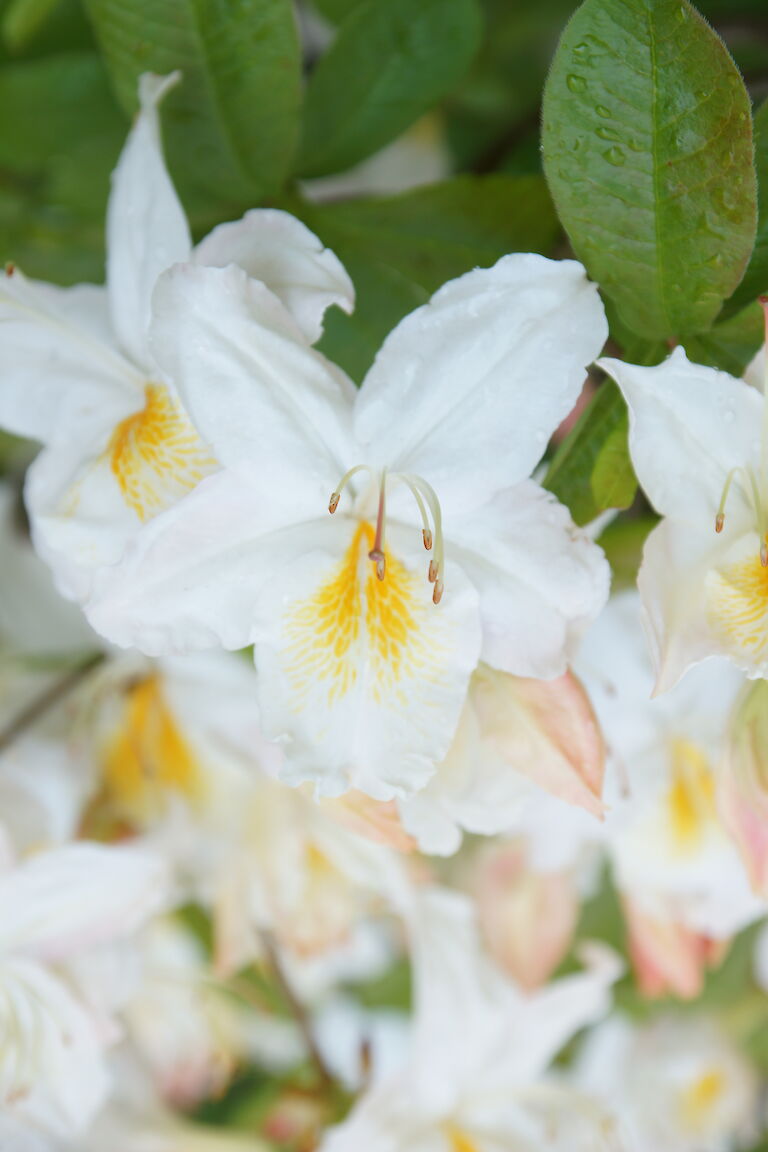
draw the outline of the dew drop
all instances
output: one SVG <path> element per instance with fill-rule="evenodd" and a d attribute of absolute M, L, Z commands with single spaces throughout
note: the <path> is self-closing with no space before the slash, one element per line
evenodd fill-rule
<path fill-rule="evenodd" d="M 612 147 L 603 153 L 605 159 L 614 166 L 620 166 L 624 165 L 626 159 L 625 154 L 621 148 L 617 147 Z"/>
<path fill-rule="evenodd" d="M 590 46 L 586 42 L 582 41 L 573 48 L 572 52 L 573 58 L 579 62 L 588 63 L 590 62 L 592 53 Z"/>
<path fill-rule="evenodd" d="M 578 93 L 584 91 L 587 85 L 585 80 L 582 76 L 575 74 L 569 74 L 566 80 L 567 86 L 571 92 Z"/>
<path fill-rule="evenodd" d="M 609 108 L 604 105 L 596 105 L 595 110 L 598 115 L 603 118 L 611 118 L 612 114 Z"/>
<path fill-rule="evenodd" d="M 682 4 L 678 9 L 676 15 L 677 21 L 683 23 L 687 18 L 688 14 L 686 9 Z"/>
<path fill-rule="evenodd" d="M 642 145 L 636 140 L 631 137 L 628 142 L 629 147 L 632 151 L 637 152 L 641 152 L 644 150 Z"/>
<path fill-rule="evenodd" d="M 621 138 L 618 132 L 613 128 L 601 126 L 596 129 L 596 135 L 602 139 L 613 141 L 619 141 Z"/>

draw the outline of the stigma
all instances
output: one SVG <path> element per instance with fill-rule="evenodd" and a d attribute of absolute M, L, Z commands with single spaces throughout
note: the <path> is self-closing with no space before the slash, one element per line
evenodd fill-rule
<path fill-rule="evenodd" d="M 385 543 L 387 487 L 394 483 L 402 483 L 408 488 L 417 506 L 422 524 L 421 538 L 424 549 L 432 553 L 427 570 L 428 581 L 433 586 L 432 599 L 434 604 L 439 604 L 443 596 L 445 563 L 441 507 L 435 491 L 427 481 L 415 474 L 400 472 L 393 472 L 383 469 L 378 476 L 378 499 L 375 535 L 368 557 L 374 566 L 376 577 L 382 582 L 386 576 L 386 552 Z M 331 495 L 328 506 L 330 514 L 334 514 L 338 508 L 343 490 L 352 478 L 361 471 L 366 471 L 375 478 L 376 472 L 368 465 L 358 464 L 347 471 Z"/>

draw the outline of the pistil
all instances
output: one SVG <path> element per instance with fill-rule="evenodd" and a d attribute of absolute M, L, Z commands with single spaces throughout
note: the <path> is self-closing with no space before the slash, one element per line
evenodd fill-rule
<path fill-rule="evenodd" d="M 386 558 L 384 550 L 384 529 L 386 509 L 386 499 L 385 495 L 386 483 L 386 469 L 381 477 L 377 518 L 374 544 L 368 555 L 370 560 L 374 563 L 377 577 L 380 581 L 384 581 L 386 570 Z"/>

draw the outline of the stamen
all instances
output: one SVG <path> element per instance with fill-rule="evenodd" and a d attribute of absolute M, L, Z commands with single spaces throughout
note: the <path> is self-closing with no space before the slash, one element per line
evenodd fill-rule
<path fill-rule="evenodd" d="M 436 605 L 440 603 L 443 593 L 443 582 L 440 578 L 435 581 L 433 592 L 433 603 Z"/>
<path fill-rule="evenodd" d="M 418 488 L 410 476 L 406 474 L 398 473 L 395 478 L 400 479 L 408 487 L 416 502 L 421 516 L 423 526 L 422 535 L 424 546 L 426 550 L 431 550 L 433 545 L 433 535 L 429 523 L 427 512 L 424 501 Z"/>
<path fill-rule="evenodd" d="M 386 570 L 386 562 L 383 539 L 386 510 L 386 499 L 385 495 L 386 485 L 386 470 L 384 470 L 381 477 L 375 537 L 373 546 L 368 555 L 370 560 L 374 562 L 377 577 L 380 581 L 384 581 Z"/>
<path fill-rule="evenodd" d="M 362 470 L 371 471 L 370 466 L 363 464 L 359 464 L 349 469 L 342 478 L 337 488 L 331 495 L 329 502 L 329 513 L 334 514 L 338 507 L 342 491 L 351 478 L 356 474 Z"/>
<path fill-rule="evenodd" d="M 433 602 L 437 604 L 442 596 L 445 567 L 441 509 L 436 493 L 429 483 L 422 478 L 411 474 L 407 476 L 399 474 L 413 489 L 417 487 L 423 495 L 431 511 L 434 527 L 434 558 L 430 560 L 428 575 L 429 582 L 435 584 L 436 588 L 433 594 Z M 439 583 L 439 592 L 436 591 Z"/>
<path fill-rule="evenodd" d="M 720 502 L 715 520 L 715 530 L 718 534 L 722 531 L 725 520 L 725 508 L 733 478 L 737 473 L 745 471 L 740 467 L 734 467 L 728 472 L 722 493 Z"/>
<path fill-rule="evenodd" d="M 15 263 L 8 261 L 5 266 L 5 272 L 6 276 L 10 277 L 14 275 L 15 271 Z"/>

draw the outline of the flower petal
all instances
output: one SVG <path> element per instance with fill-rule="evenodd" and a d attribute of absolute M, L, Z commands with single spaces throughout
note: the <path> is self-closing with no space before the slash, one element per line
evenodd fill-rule
<path fill-rule="evenodd" d="M 604 605 L 608 595 L 610 572 L 602 551 L 583 532 L 575 528 L 565 507 L 531 480 L 499 493 L 486 505 L 461 518 L 446 518 L 447 562 L 449 572 L 453 557 L 478 588 L 483 626 L 482 660 L 492 666 L 519 676 L 551 678 L 564 674 L 568 658 L 582 630 Z"/>
<path fill-rule="evenodd" d="M 18 270 L 0 277 L 0 324 L 3 332 L 4 348 L 0 394 L 0 425 L 13 433 L 46 442 L 77 424 L 82 416 L 92 413 L 103 399 L 115 396 L 125 401 L 140 394 L 141 380 L 133 366 L 117 351 L 109 322 L 105 289 L 85 284 L 66 289 L 28 280 Z"/>
<path fill-rule="evenodd" d="M 354 388 L 347 378 L 310 347 L 290 314 L 270 290 L 233 265 L 220 269 L 189 264 L 176 266 L 162 277 L 154 294 L 152 344 L 157 360 L 176 383 L 194 422 L 223 465 L 254 458 L 268 445 L 271 453 L 325 479 L 326 500 L 345 471 L 359 460 L 350 458 L 350 399 Z"/>
<path fill-rule="evenodd" d="M 86 614 L 94 629 L 122 647 L 136 646 L 151 656 L 220 646 L 235 649 L 251 644 L 257 604 L 264 581 L 284 567 L 300 564 L 305 554 L 339 530 L 329 515 L 320 520 L 328 494 L 301 471 L 296 476 L 265 451 L 252 467 L 228 468 L 204 480 L 192 493 L 141 527 L 120 563 L 98 573 Z"/>
<path fill-rule="evenodd" d="M 140 850 L 80 842 L 31 857 L 0 879 L 0 950 L 48 960 L 59 960 L 100 943 L 129 935 L 152 913 L 157 910 L 163 899 L 164 873 L 159 857 Z"/>
<path fill-rule="evenodd" d="M 190 258 L 191 239 L 185 215 L 164 163 L 161 144 L 158 107 L 165 94 L 180 80 L 180 73 L 176 72 L 164 77 L 146 73 L 139 78 L 140 110 L 114 172 L 107 221 L 107 279 L 113 327 L 120 344 L 135 363 L 146 368 L 149 364 L 147 340 L 152 292 L 159 275 L 173 264 Z"/>
<path fill-rule="evenodd" d="M 347 531 L 341 547 L 336 537 L 322 550 L 306 551 L 301 564 L 279 572 L 270 586 L 263 586 L 255 637 L 263 725 L 267 736 L 289 740 L 283 778 L 293 783 L 313 779 L 320 791 L 333 796 L 353 786 L 380 801 L 406 795 L 423 786 L 448 748 L 479 651 L 479 623 L 476 592 L 455 566 L 439 607 L 432 604 L 432 589 L 420 564 L 416 572 L 408 548 L 410 534 L 391 526 L 388 536 L 386 577 L 380 582 L 368 557 L 375 536 L 371 525 L 348 518 L 337 523 Z"/>
<path fill-rule="evenodd" d="M 663 364 L 653 367 L 640 367 L 617 360 L 603 359 L 598 364 L 613 377 L 622 390 L 630 410 L 630 447 L 633 463 L 643 489 L 659 513 L 684 521 L 700 520 L 713 527 L 727 475 L 733 467 L 750 465 L 758 458 L 763 399 L 754 389 L 724 372 L 690 362 L 680 346 Z M 729 498 L 727 519 L 739 524 L 750 515 L 746 481 L 736 474 Z"/>
<path fill-rule="evenodd" d="M 33 960 L 11 959 L 0 964 L 0 1025 L 4 1038 L 0 1061 L 0 1096 L 4 1108 L 16 1112 L 35 1125 L 66 1137 L 83 1132 L 107 1094 L 108 1080 L 96 1023 L 62 983 Z"/>
<path fill-rule="evenodd" d="M 361 389 L 355 415 L 356 434 L 382 464 L 426 477 L 445 504 L 466 508 L 527 477 L 540 457 L 551 434 L 574 405 L 584 382 L 586 366 L 599 354 L 608 332 L 597 288 L 588 281 L 581 265 L 572 261 L 552 261 L 533 254 L 517 254 L 502 258 L 493 268 L 475 270 L 443 286 L 428 303 L 405 318 L 387 338 Z"/>
<path fill-rule="evenodd" d="M 315 343 L 322 334 L 324 313 L 333 303 L 349 314 L 354 308 L 355 294 L 351 280 L 337 257 L 298 219 L 286 212 L 274 209 L 258 209 L 247 212 L 242 220 L 218 225 L 195 249 L 192 257 L 197 264 L 220 267 L 236 263 L 255 279 L 263 282 L 284 304 L 309 342 Z"/>

